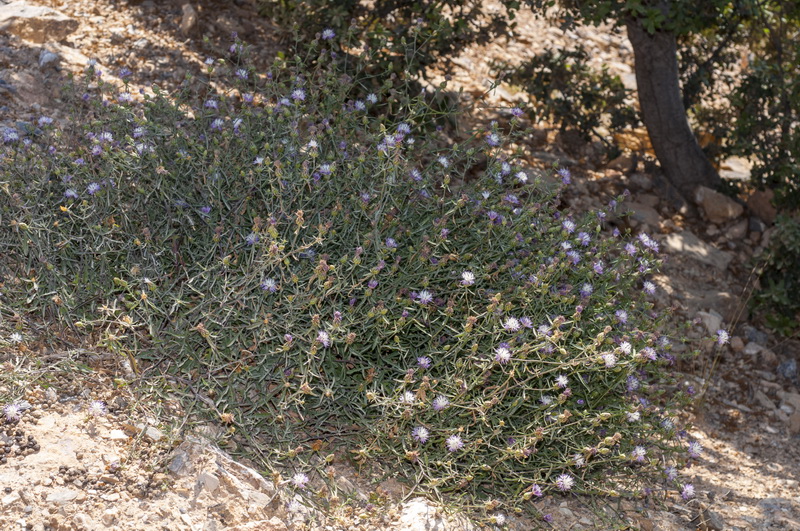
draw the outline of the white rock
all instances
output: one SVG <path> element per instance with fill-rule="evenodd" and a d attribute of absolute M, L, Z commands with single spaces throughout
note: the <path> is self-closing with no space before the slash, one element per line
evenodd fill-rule
<path fill-rule="evenodd" d="M 744 211 L 744 207 L 734 200 L 709 188 L 700 185 L 695 192 L 695 201 L 703 210 L 709 220 L 714 223 L 721 224 L 737 217 L 741 216 Z"/>
<path fill-rule="evenodd" d="M 750 342 L 745 346 L 743 351 L 745 355 L 751 356 L 755 356 L 765 348 L 762 346 L 754 342 Z"/>
<path fill-rule="evenodd" d="M 687 231 L 681 232 L 668 235 L 664 241 L 667 249 L 673 252 L 684 254 L 699 261 L 713 266 L 721 270 L 726 270 L 733 256 L 733 255 L 724 251 L 719 250 L 701 240 L 691 232 Z"/>
<path fill-rule="evenodd" d="M 107 526 L 113 525 L 117 517 L 118 512 L 118 508 L 113 508 L 106 510 L 103 514 L 101 518 L 102 522 Z"/>
<path fill-rule="evenodd" d="M 77 490 L 69 489 L 63 489 L 52 492 L 47 496 L 46 501 L 52 503 L 63 504 L 68 503 L 76 499 L 79 493 Z"/>
<path fill-rule="evenodd" d="M 203 472 L 198 475 L 197 479 L 197 483 L 203 487 L 207 490 L 212 493 L 219 487 L 220 483 L 218 478 L 213 474 L 207 472 Z"/>
<path fill-rule="evenodd" d="M 17 492 L 13 492 L 8 495 L 2 498 L 1 502 L 3 507 L 7 507 L 13 504 L 17 501 L 20 500 L 20 496 Z"/>
<path fill-rule="evenodd" d="M 61 41 L 78 29 L 79 22 L 53 9 L 28 3 L 24 1 L 18 1 L 5 5 L 0 5 L 0 31 L 6 31 L 19 37 L 39 44 L 51 41 Z"/>
<path fill-rule="evenodd" d="M 700 318 L 708 333 L 713 335 L 717 333 L 717 331 L 721 329 L 722 321 L 722 316 L 714 310 L 709 310 L 708 312 L 702 311 L 698 312 L 697 315 Z"/>
<path fill-rule="evenodd" d="M 189 3 L 185 3 L 182 8 L 183 13 L 180 25 L 180 30 L 183 35 L 189 35 L 197 25 L 198 19 L 198 15 L 196 9 Z"/>
<path fill-rule="evenodd" d="M 397 525 L 397 529 L 402 529 L 405 531 L 474 531 L 477 527 L 464 517 L 448 519 L 441 510 L 437 510 L 427 499 L 417 497 L 410 500 L 404 504 Z"/>
<path fill-rule="evenodd" d="M 129 436 L 122 430 L 118 429 L 114 429 L 109 432 L 108 437 L 111 440 L 120 440 L 124 441 L 129 439 Z"/>
<path fill-rule="evenodd" d="M 40 69 L 44 69 L 50 67 L 56 67 L 60 61 L 60 56 L 53 52 L 46 49 L 42 49 L 39 56 L 38 63 Z"/>

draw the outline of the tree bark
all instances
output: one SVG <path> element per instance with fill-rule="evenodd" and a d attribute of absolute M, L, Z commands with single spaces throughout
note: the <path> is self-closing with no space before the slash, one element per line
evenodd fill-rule
<path fill-rule="evenodd" d="M 641 114 L 657 158 L 667 178 L 687 199 L 691 199 L 694 189 L 700 185 L 713 188 L 719 184 L 720 177 L 702 150 L 689 125 L 683 104 L 678 71 L 676 38 L 671 32 L 659 30 L 652 34 L 648 33 L 639 20 L 630 18 L 626 22 L 627 33 L 634 51 L 636 81 Z"/>

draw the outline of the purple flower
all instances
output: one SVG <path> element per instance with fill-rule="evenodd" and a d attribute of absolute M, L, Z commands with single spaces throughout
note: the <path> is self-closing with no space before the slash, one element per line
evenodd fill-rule
<path fill-rule="evenodd" d="M 500 143 L 500 136 L 495 133 L 488 133 L 486 136 L 486 141 L 489 146 L 494 147 L 498 146 Z"/>
<path fill-rule="evenodd" d="M 558 388 L 566 388 L 568 384 L 568 377 L 562 374 L 556 377 L 555 382 Z"/>
<path fill-rule="evenodd" d="M 69 188 L 64 193 L 64 197 L 68 199 L 78 199 L 78 194 L 75 189 Z"/>
<path fill-rule="evenodd" d="M 571 175 L 570 171 L 566 168 L 562 168 L 557 171 L 557 173 L 561 176 L 563 184 L 567 185 L 571 184 Z"/>
<path fill-rule="evenodd" d="M 622 324 L 626 324 L 628 320 L 628 313 L 624 310 L 620 309 L 615 312 L 615 315 L 618 321 Z"/>
<path fill-rule="evenodd" d="M 572 489 L 574 485 L 574 478 L 568 474 L 560 474 L 556 479 L 556 484 L 557 488 L 563 492 L 566 492 Z"/>
<path fill-rule="evenodd" d="M 571 250 L 566 253 L 566 255 L 569 260 L 573 265 L 577 265 L 580 261 L 581 259 L 581 255 L 577 251 Z"/>
<path fill-rule="evenodd" d="M 305 488 L 309 480 L 308 476 L 303 473 L 297 473 L 292 477 L 291 482 L 295 487 L 301 489 Z"/>
<path fill-rule="evenodd" d="M 657 355 L 655 349 L 652 349 L 654 348 L 648 346 L 644 348 L 639 352 L 640 356 L 651 361 L 655 361 L 657 359 Z"/>
<path fill-rule="evenodd" d="M 450 404 L 450 402 L 448 398 L 442 395 L 439 395 L 433 400 L 432 405 L 433 409 L 438 412 L 448 408 Z"/>
<path fill-rule="evenodd" d="M 677 471 L 675 467 L 671 466 L 664 468 L 664 473 L 667 480 L 670 481 L 674 481 L 677 477 Z"/>
<path fill-rule="evenodd" d="M 459 435 L 452 435 L 446 439 L 446 448 L 451 452 L 456 452 L 464 447 L 464 443 L 462 439 Z"/>
<path fill-rule="evenodd" d="M 321 343 L 323 347 L 328 348 L 331 344 L 330 336 L 329 335 L 326 331 L 320 330 L 317 335 L 317 341 Z"/>
<path fill-rule="evenodd" d="M 97 193 L 101 188 L 99 184 L 97 183 L 91 182 L 87 187 L 86 191 L 89 195 L 93 195 Z"/>
<path fill-rule="evenodd" d="M 562 227 L 567 233 L 571 234 L 575 231 L 576 227 L 576 224 L 572 221 L 567 219 L 562 222 Z"/>
<path fill-rule="evenodd" d="M 12 143 L 18 141 L 20 137 L 18 132 L 12 128 L 5 128 L 3 131 L 3 139 L 5 143 Z"/>
<path fill-rule="evenodd" d="M 695 496 L 695 490 L 692 484 L 686 484 L 682 486 L 681 495 L 682 498 L 687 501 Z"/>
<path fill-rule="evenodd" d="M 653 295 L 656 291 L 656 286 L 653 282 L 649 281 L 644 281 L 643 284 L 643 290 L 646 294 L 651 295 Z"/>
<path fill-rule="evenodd" d="M 695 458 L 699 458 L 703 451 L 702 445 L 699 442 L 693 441 L 688 444 L 687 451 L 690 457 Z"/>
<path fill-rule="evenodd" d="M 291 98 L 296 101 L 304 101 L 306 98 L 306 94 L 304 90 L 300 88 L 294 90 L 291 94 Z"/>
<path fill-rule="evenodd" d="M 429 430 L 422 426 L 416 426 L 412 431 L 412 437 L 417 441 L 422 444 L 424 444 L 428 441 L 429 437 Z"/>
<path fill-rule="evenodd" d="M 553 518 L 551 514 L 548 513 L 548 514 L 543 515 L 542 519 L 546 522 L 548 523 L 552 522 Z"/>
<path fill-rule="evenodd" d="M 277 282 L 272 278 L 266 278 L 261 282 L 260 286 L 262 290 L 267 291 L 271 293 L 275 293 L 278 288 Z"/>
<path fill-rule="evenodd" d="M 224 120 L 220 119 L 221 118 L 216 118 L 211 122 L 210 129 L 213 130 L 221 130 L 224 124 Z"/>
<path fill-rule="evenodd" d="M 506 331 L 515 332 L 519 331 L 521 326 L 519 320 L 514 317 L 509 317 L 503 322 L 503 327 Z"/>
<path fill-rule="evenodd" d="M 204 106 L 205 108 L 218 109 L 218 101 L 213 99 L 209 99 L 204 102 Z"/>
<path fill-rule="evenodd" d="M 375 289 L 378 285 L 378 281 L 374 279 L 373 279 L 368 282 L 368 288 L 371 289 Z"/>
<path fill-rule="evenodd" d="M 461 283 L 462 286 L 470 286 L 474 284 L 475 280 L 475 276 L 472 272 L 467 270 L 468 271 L 463 271 L 461 275 L 462 278 Z"/>
<path fill-rule="evenodd" d="M 8 423 L 13 423 L 19 421 L 22 415 L 22 409 L 19 405 L 15 404 L 9 404 L 4 407 L 3 411 L 5 416 Z"/>
<path fill-rule="evenodd" d="M 730 337 L 727 331 L 723 329 L 721 329 L 717 331 L 717 344 L 720 346 L 724 345 L 729 342 Z"/>
<path fill-rule="evenodd" d="M 604 270 L 604 264 L 602 261 L 598 260 L 593 263 L 593 269 L 596 274 L 599 275 L 603 274 Z"/>
<path fill-rule="evenodd" d="M 592 285 L 588 283 L 584 283 L 581 287 L 579 292 L 581 297 L 584 298 L 588 298 L 593 292 L 593 287 Z"/>
<path fill-rule="evenodd" d="M 512 357 L 512 353 L 508 344 L 509 343 L 501 343 L 495 350 L 495 356 L 494 358 L 496 362 L 502 365 L 506 364 L 510 361 Z"/>
<path fill-rule="evenodd" d="M 631 453 L 631 459 L 636 462 L 640 462 L 640 463 L 645 461 L 646 453 L 646 449 L 642 446 L 636 446 Z"/>
<path fill-rule="evenodd" d="M 95 400 L 88 405 L 87 410 L 90 416 L 94 417 L 98 417 L 105 416 L 107 412 L 106 406 L 104 402 L 99 400 Z"/>
<path fill-rule="evenodd" d="M 606 353 L 600 356 L 603 360 L 606 368 L 613 368 L 616 364 L 617 360 L 616 356 L 612 353 Z"/>
<path fill-rule="evenodd" d="M 523 111 L 519 107 L 515 107 L 511 109 L 511 114 L 515 117 L 520 117 L 523 115 Z"/>
<path fill-rule="evenodd" d="M 247 80 L 249 76 L 248 71 L 243 68 L 239 68 L 241 69 L 237 69 L 235 73 L 236 77 L 237 77 L 242 80 Z"/>
<path fill-rule="evenodd" d="M 433 302 L 433 297 L 434 299 L 433 293 L 427 290 L 423 290 L 418 293 L 417 298 L 417 302 L 423 305 L 427 305 Z"/>
<path fill-rule="evenodd" d="M 432 361 L 430 357 L 424 356 L 422 356 L 417 358 L 417 366 L 423 369 L 426 369 L 430 368 Z"/>
<path fill-rule="evenodd" d="M 541 488 L 538 484 L 533 484 L 530 488 L 531 493 L 535 496 L 537 497 L 541 497 L 543 496 L 543 492 Z"/>
<path fill-rule="evenodd" d="M 578 232 L 577 238 L 578 242 L 583 246 L 588 246 L 591 241 L 591 239 L 588 233 L 584 232 L 580 232 L 579 234 Z"/>
<path fill-rule="evenodd" d="M 255 233 L 251 233 L 246 236 L 245 241 L 248 246 L 252 246 L 259 242 L 259 236 Z"/>
<path fill-rule="evenodd" d="M 128 92 L 123 92 L 119 94 L 118 94 L 117 98 L 118 102 L 123 103 L 129 103 L 133 101 L 132 95 Z"/>
<path fill-rule="evenodd" d="M 336 35 L 333 29 L 327 28 L 323 30 L 321 36 L 322 40 L 329 40 L 333 39 Z"/>
<path fill-rule="evenodd" d="M 393 238 L 387 238 L 385 242 L 386 247 L 392 249 L 394 249 L 398 247 L 398 245 L 395 239 Z"/>

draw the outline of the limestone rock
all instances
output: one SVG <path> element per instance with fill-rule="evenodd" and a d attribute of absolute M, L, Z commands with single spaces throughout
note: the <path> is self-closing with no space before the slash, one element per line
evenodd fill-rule
<path fill-rule="evenodd" d="M 665 241 L 666 248 L 672 252 L 684 254 L 699 261 L 713 266 L 721 270 L 726 270 L 732 258 L 732 254 L 719 250 L 708 244 L 702 241 L 692 233 L 688 231 L 681 232 L 668 235 Z"/>
<path fill-rule="evenodd" d="M 41 78 L 42 74 L 37 71 L 31 71 L 22 70 L 11 72 L 6 75 L 8 83 L 13 87 L 16 100 L 24 106 L 45 105 L 52 99 L 52 95 L 51 91 L 44 83 Z"/>
<path fill-rule="evenodd" d="M 658 227 L 660 220 L 660 215 L 655 209 L 642 203 L 637 202 L 633 202 L 626 205 L 627 208 L 631 213 L 630 219 L 640 224 L 645 224 L 651 227 Z"/>
<path fill-rule="evenodd" d="M 50 41 L 60 41 L 64 39 L 78 28 L 79 22 L 53 9 L 28 3 L 24 1 L 19 1 L 4 5 L 0 5 L 0 31 L 6 31 L 26 40 L 41 44 Z"/>
<path fill-rule="evenodd" d="M 796 411 L 789 417 L 789 423 L 788 428 L 790 433 L 795 434 L 800 433 L 800 411 Z"/>
<path fill-rule="evenodd" d="M 725 236 L 732 241 L 739 241 L 745 238 L 748 229 L 749 221 L 746 219 L 742 219 L 729 226 L 725 232 Z"/>
<path fill-rule="evenodd" d="M 702 209 L 710 222 L 720 224 L 738 217 L 744 212 L 744 207 L 732 199 L 709 188 L 701 186 L 695 191 L 695 201 Z"/>
<path fill-rule="evenodd" d="M 427 500 L 423 498 L 413 498 L 404 504 L 397 527 L 406 531 L 472 531 L 476 529 L 474 525 L 464 518 L 448 519 L 442 511 L 438 510 Z"/>
<path fill-rule="evenodd" d="M 702 311 L 697 314 L 709 334 L 713 335 L 721 328 L 722 322 L 722 316 L 714 310 L 709 310 L 708 312 Z"/>
<path fill-rule="evenodd" d="M 78 491 L 71 489 L 63 489 L 52 492 L 47 495 L 46 501 L 51 503 L 62 504 L 68 503 L 76 499 L 78 495 Z"/>
<path fill-rule="evenodd" d="M 180 25 L 180 30 L 183 35 L 188 35 L 197 27 L 198 21 L 198 15 L 196 9 L 189 3 L 185 3 L 182 8 L 183 13 Z"/>
<path fill-rule="evenodd" d="M 765 190 L 756 190 L 747 200 L 747 207 L 754 215 L 768 224 L 774 223 L 777 213 L 777 209 L 773 206 L 772 202 L 774 198 L 774 191 L 770 189 Z"/>
<path fill-rule="evenodd" d="M 39 56 L 38 60 L 39 68 L 43 70 L 50 68 L 56 68 L 59 63 L 61 58 L 58 54 L 53 52 L 46 49 L 42 49 Z"/>

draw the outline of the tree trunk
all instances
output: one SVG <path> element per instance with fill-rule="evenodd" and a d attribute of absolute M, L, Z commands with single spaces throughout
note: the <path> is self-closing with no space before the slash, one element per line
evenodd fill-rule
<path fill-rule="evenodd" d="M 713 188 L 721 182 L 719 176 L 699 145 L 689 125 L 683 104 L 679 81 L 676 38 L 668 31 L 657 31 L 650 35 L 638 19 L 628 19 L 626 23 L 628 36 L 634 50 L 635 70 L 641 114 L 655 152 L 667 178 L 687 199 L 691 199 L 695 187 L 701 185 Z"/>

